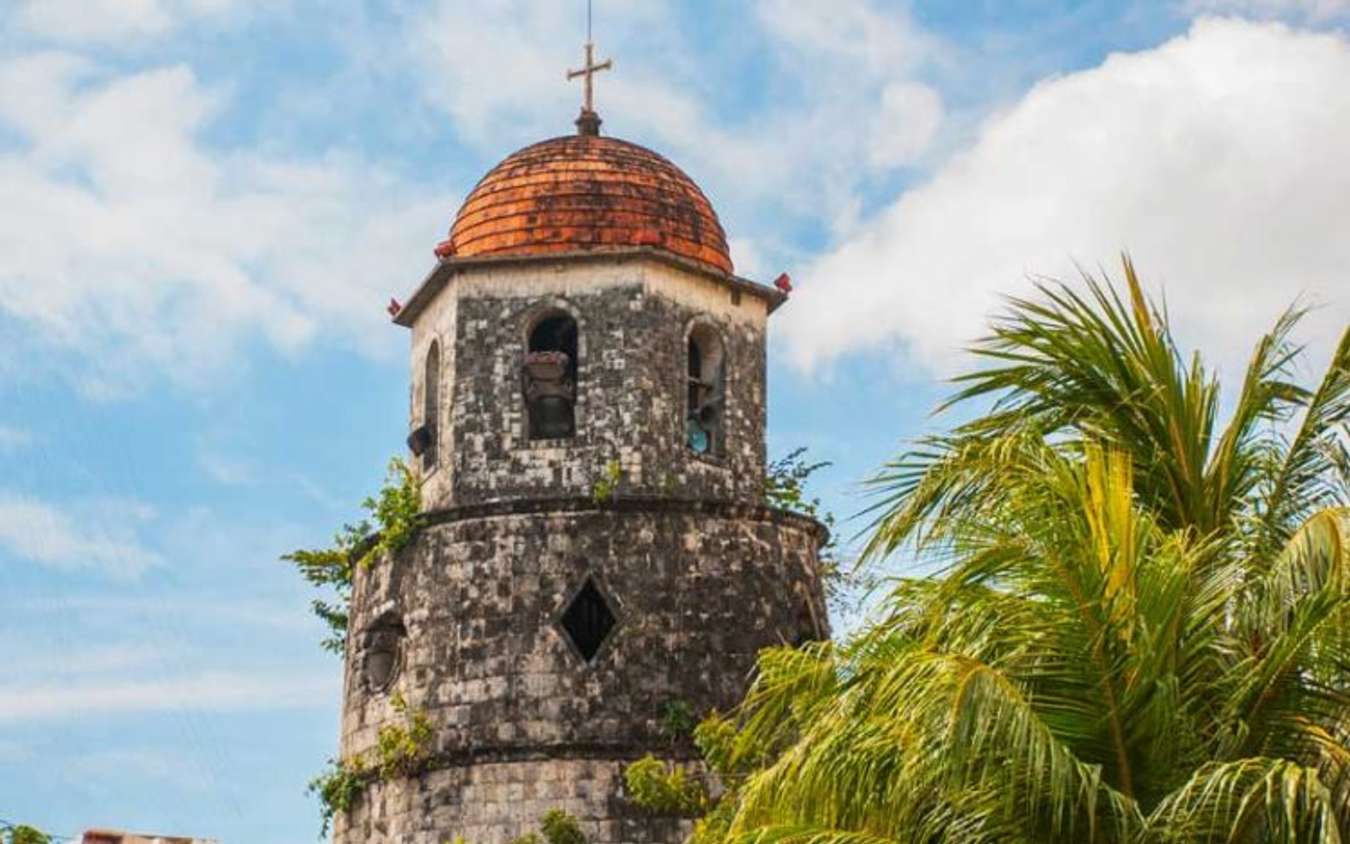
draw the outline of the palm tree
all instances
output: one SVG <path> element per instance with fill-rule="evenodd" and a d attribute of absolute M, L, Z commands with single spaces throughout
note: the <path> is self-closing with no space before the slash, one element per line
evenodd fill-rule
<path fill-rule="evenodd" d="M 1146 300 L 1129 259 L 1124 259 L 1125 298 L 1107 282 L 1085 277 L 1085 293 L 1063 284 L 1044 284 L 1036 301 L 1016 300 L 974 351 L 985 365 L 960 379 L 952 403 L 985 402 L 987 413 L 891 461 L 872 482 L 878 496 L 865 557 L 874 561 L 905 547 L 943 565 L 938 577 L 896 579 L 879 617 L 849 643 L 767 651 L 747 700 L 729 719 L 704 726 L 702 743 L 732 789 L 704 833 L 760 842 L 1350 842 L 1350 495 L 1345 455 L 1350 414 L 1350 329 L 1342 336 L 1325 377 L 1310 391 L 1290 377 L 1300 351 L 1288 338 L 1302 313 L 1291 309 L 1259 342 L 1225 422 L 1217 380 L 1197 356 L 1187 361 L 1174 343 L 1165 315 Z"/>

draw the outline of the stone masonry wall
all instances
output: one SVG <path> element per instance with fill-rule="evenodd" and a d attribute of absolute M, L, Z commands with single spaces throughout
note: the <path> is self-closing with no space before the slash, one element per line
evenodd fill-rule
<path fill-rule="evenodd" d="M 737 294 L 707 278 L 652 262 L 617 259 L 562 267 L 537 266 L 467 271 L 447 285 L 414 327 L 412 424 L 421 423 L 422 365 L 431 341 L 438 338 L 448 367 L 441 378 L 441 466 L 428 477 L 424 498 L 432 509 L 501 500 L 587 494 L 612 459 L 623 467 L 622 489 L 628 493 L 755 502 L 762 494 L 765 414 L 765 306 L 761 300 Z M 543 314 L 559 311 L 570 313 L 579 324 L 577 434 L 571 439 L 529 441 L 520 372 L 529 331 Z M 696 321 L 712 326 L 723 340 L 726 356 L 725 453 L 717 457 L 695 455 L 684 444 L 688 331 Z"/>
<path fill-rule="evenodd" d="M 443 512 L 398 559 L 360 573 L 353 598 L 341 743 L 344 757 L 371 748 L 379 726 L 397 718 L 389 702 L 394 691 L 428 714 L 436 730 L 437 771 L 376 788 L 339 833 L 338 842 L 438 843 L 462 832 L 477 844 L 501 844 L 536 822 L 545 802 L 557 800 L 587 822 L 592 843 L 672 841 L 670 823 L 619 808 L 619 761 L 673 750 L 659 723 L 664 704 L 684 700 L 700 715 L 715 707 L 725 710 L 740 700 L 757 652 L 763 647 L 827 635 L 816 565 L 819 527 L 809 520 L 756 506 L 693 501 L 620 498 L 601 508 L 583 498 L 480 506 Z M 557 624 L 569 599 L 588 576 L 596 582 L 620 620 L 592 662 L 585 663 Z M 388 690 L 370 690 L 363 676 L 363 630 L 394 617 L 406 628 L 400 673 Z M 485 766 L 480 760 L 499 759 L 500 774 Z"/>
<path fill-rule="evenodd" d="M 682 819 L 653 817 L 631 804 L 623 795 L 622 771 L 627 762 L 613 759 L 553 759 L 544 757 L 514 761 L 484 761 L 438 769 L 415 779 L 375 785 L 349 818 L 340 819 L 338 840 L 419 844 L 448 844 L 459 834 L 468 842 L 503 842 L 538 829 L 538 821 L 551 809 L 560 809 L 577 817 L 590 842 L 630 842 L 634 844 L 668 844 L 686 839 L 693 825 Z"/>

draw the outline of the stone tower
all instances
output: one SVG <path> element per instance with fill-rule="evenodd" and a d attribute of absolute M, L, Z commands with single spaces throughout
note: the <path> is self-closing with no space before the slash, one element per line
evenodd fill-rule
<path fill-rule="evenodd" d="M 410 446 L 423 480 L 426 527 L 398 558 L 357 573 L 347 646 L 341 744 L 343 758 L 372 749 L 381 725 L 401 722 L 391 703 L 396 693 L 430 719 L 436 750 L 425 772 L 367 786 L 351 811 L 337 819 L 336 842 L 438 844 L 460 835 L 473 844 L 501 844 L 533 829 L 544 812 L 557 807 L 578 816 L 592 844 L 680 841 L 689 826 L 680 820 L 652 816 L 627 802 L 622 768 L 647 753 L 674 759 L 694 758 L 689 741 L 671 742 L 661 715 L 672 706 L 697 713 L 733 707 L 744 691 L 759 648 L 828 636 L 816 559 L 825 529 L 810 519 L 764 506 L 766 321 L 786 297 L 780 290 L 735 276 L 719 219 L 700 189 L 674 164 L 646 148 L 598 134 L 599 118 L 587 110 L 577 133 L 525 147 L 491 170 L 464 201 L 434 268 L 394 320 L 411 330 Z"/>

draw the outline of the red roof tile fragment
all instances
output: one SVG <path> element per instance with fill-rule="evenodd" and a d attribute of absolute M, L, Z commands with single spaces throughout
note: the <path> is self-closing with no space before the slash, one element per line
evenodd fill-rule
<path fill-rule="evenodd" d="M 512 154 L 483 177 L 464 202 L 445 241 L 435 247 L 438 257 L 531 255 L 651 246 L 729 274 L 733 269 L 723 229 L 708 199 L 691 179 L 669 160 L 643 147 L 611 137 L 570 135 L 537 143 Z"/>

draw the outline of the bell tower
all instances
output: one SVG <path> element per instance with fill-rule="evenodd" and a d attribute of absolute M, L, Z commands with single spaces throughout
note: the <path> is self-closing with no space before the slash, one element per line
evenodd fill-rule
<path fill-rule="evenodd" d="M 370 783 L 335 828 L 338 843 L 440 844 L 461 835 L 472 844 L 503 844 L 533 829 L 551 808 L 575 814 L 592 844 L 680 841 L 688 823 L 647 813 L 626 800 L 623 767 L 648 753 L 681 761 L 695 758 L 689 741 L 671 742 L 660 717 L 673 704 L 700 714 L 738 703 L 760 648 L 828 636 L 816 557 L 825 534 L 818 522 L 764 505 L 766 320 L 785 300 L 784 292 L 735 275 L 720 222 L 703 192 L 673 163 L 641 146 L 599 134 L 599 117 L 584 109 L 577 133 L 537 143 L 512 154 L 482 178 L 461 206 L 432 270 L 394 320 L 411 331 L 410 447 L 423 480 L 425 526 L 404 552 L 356 575 L 347 647 L 341 739 L 342 756 L 371 751 L 382 725 L 400 722 L 395 695 L 427 716 L 435 749 L 419 773 Z"/>

